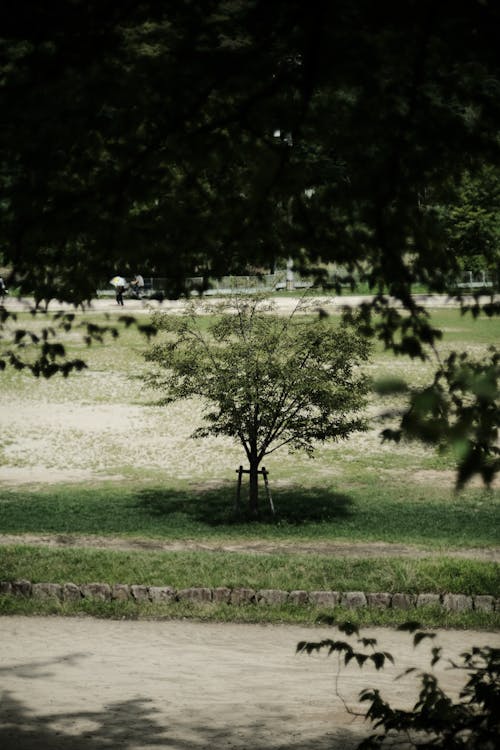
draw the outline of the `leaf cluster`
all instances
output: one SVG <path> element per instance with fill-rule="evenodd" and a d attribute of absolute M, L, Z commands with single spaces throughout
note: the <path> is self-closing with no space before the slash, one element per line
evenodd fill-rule
<path fill-rule="evenodd" d="M 376 688 L 368 688 L 361 691 L 359 699 L 369 705 L 364 715 L 378 732 L 364 739 L 358 746 L 358 750 L 374 750 L 399 744 L 421 749 L 448 750 L 492 750 L 496 747 L 500 730 L 500 718 L 498 712 L 500 697 L 500 649 L 487 647 L 474 647 L 460 656 L 460 661 L 449 661 L 450 668 L 466 672 L 468 677 L 456 701 L 441 688 L 435 675 L 428 672 L 418 672 L 421 687 L 417 701 L 410 710 L 396 709 L 390 705 Z M 358 637 L 357 643 L 363 646 L 363 650 L 356 650 L 350 643 L 326 639 L 320 642 L 299 642 L 296 651 L 309 654 L 326 649 L 328 654 L 337 653 L 345 665 L 354 660 L 361 669 L 367 662 L 373 663 L 377 670 L 384 667 L 386 661 L 394 661 L 389 653 L 375 651 L 376 639 Z M 397 629 L 412 633 L 414 648 L 427 638 L 433 639 L 435 634 L 420 630 L 418 622 L 408 622 Z M 353 623 L 342 623 L 337 625 L 338 631 L 359 636 L 359 629 Z M 442 658 L 441 648 L 433 647 L 431 651 L 431 668 Z M 416 668 L 410 668 L 398 677 L 417 672 Z M 346 706 L 350 713 L 356 713 Z"/>
<path fill-rule="evenodd" d="M 500 355 L 495 347 L 490 347 L 488 356 L 478 361 L 465 353 L 459 354 L 452 352 L 438 370 L 432 384 L 422 389 L 416 389 L 410 394 L 409 405 L 403 416 L 399 430 L 383 430 L 383 439 L 391 439 L 397 442 L 403 437 L 419 440 L 444 450 L 453 450 L 457 460 L 457 488 L 461 488 L 474 474 L 479 474 L 486 485 L 490 486 L 500 468 L 500 450 L 498 446 L 498 428 L 500 421 L 499 381 L 500 375 Z"/>
<path fill-rule="evenodd" d="M 19 371 L 26 371 L 37 378 L 42 377 L 47 379 L 59 373 L 66 378 L 70 373 L 83 371 L 87 366 L 83 359 L 68 357 L 66 337 L 73 330 L 81 331 L 83 343 L 88 347 L 96 343 L 104 344 L 108 337 L 115 339 L 119 336 L 121 324 L 127 327 L 135 325 L 140 333 L 149 339 L 157 333 L 155 327 L 150 324 L 141 324 L 133 316 L 119 316 L 117 325 L 95 323 L 91 320 L 77 317 L 75 313 L 64 312 L 48 313 L 35 308 L 30 309 L 32 324 L 22 328 L 17 325 L 18 315 L 0 305 L 0 372 L 9 367 Z"/>

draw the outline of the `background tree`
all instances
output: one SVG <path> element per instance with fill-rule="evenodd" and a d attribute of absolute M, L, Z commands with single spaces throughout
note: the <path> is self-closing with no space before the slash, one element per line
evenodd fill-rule
<path fill-rule="evenodd" d="M 251 515 L 258 515 L 258 470 L 264 457 L 283 447 L 312 454 L 317 442 L 348 437 L 352 432 L 364 429 L 364 421 L 359 415 L 369 383 L 358 367 L 368 358 L 369 344 L 354 329 L 342 326 L 334 328 L 330 322 L 316 316 L 301 316 L 301 305 L 290 316 L 280 317 L 275 315 L 271 306 L 260 298 L 236 298 L 210 311 L 216 315 L 206 331 L 201 322 L 199 305 L 194 305 L 181 317 L 160 313 L 155 315 L 155 326 L 166 334 L 166 340 L 155 345 L 146 357 L 159 366 L 159 370 L 151 376 L 149 383 L 165 392 L 163 403 L 196 396 L 204 400 L 206 426 L 195 431 L 195 436 L 226 435 L 240 442 L 248 460 L 250 475 L 249 508 Z"/>
<path fill-rule="evenodd" d="M 498 209 L 500 202 L 500 169 L 495 165 L 486 165 L 473 178 L 467 171 L 463 174 L 456 202 L 443 208 L 444 218 L 448 233 L 450 250 L 457 260 L 461 271 L 469 271 L 478 274 L 486 272 L 498 291 L 500 280 L 500 215 Z"/>
<path fill-rule="evenodd" d="M 175 292 L 196 266 L 205 275 L 224 273 L 247 262 L 263 264 L 276 255 L 303 257 L 309 265 L 333 260 L 365 276 L 375 290 L 383 287 L 411 306 L 409 291 L 414 279 L 439 289 L 456 263 L 447 249 L 440 212 L 430 209 L 425 193 L 432 191 L 434 205 L 454 203 L 457 182 L 466 168 L 471 176 L 499 159 L 499 65 L 497 51 L 500 21 L 497 4 L 465 0 L 461 3 L 385 2 L 374 5 L 368 0 L 327 2 L 214 0 L 123 3 L 56 0 L 51 3 L 23 0 L 3 3 L 0 12 L 0 132 L 1 242 L 16 280 L 24 291 L 34 292 L 33 266 L 52 274 L 51 293 L 72 301 L 87 299 L 110 270 L 128 273 L 139 258 L 151 274 L 168 277 Z"/>

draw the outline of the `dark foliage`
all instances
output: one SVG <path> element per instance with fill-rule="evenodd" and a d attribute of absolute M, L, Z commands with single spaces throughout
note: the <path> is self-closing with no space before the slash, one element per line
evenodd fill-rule
<path fill-rule="evenodd" d="M 123 273 L 134 270 L 138 257 L 150 273 L 170 277 L 173 292 L 181 290 L 184 275 L 223 273 L 291 254 L 309 264 L 330 259 L 367 277 L 375 290 L 383 287 L 410 306 L 409 284 L 416 279 L 443 291 L 449 275 L 459 268 L 455 254 L 448 252 L 449 222 L 437 208 L 453 200 L 465 168 L 470 180 L 488 164 L 498 163 L 499 69 L 497 50 L 500 22 L 497 4 L 470 0 L 458 3 L 340 1 L 336 2 L 209 0 L 205 2 L 121 3 L 58 0 L 49 4 L 25 0 L 3 3 L 0 13 L 1 183 L 3 198 L 0 207 L 2 248 L 16 283 L 39 298 L 59 297 L 77 302 L 90 298 L 100 278 L 119 266 Z M 490 257 L 493 248 L 480 248 Z"/>
<path fill-rule="evenodd" d="M 377 689 L 364 689 L 360 695 L 361 701 L 369 704 L 365 716 L 378 732 L 369 736 L 360 743 L 357 750 L 376 750 L 384 747 L 409 746 L 420 749 L 449 750 L 495 750 L 500 734 L 500 716 L 498 709 L 500 702 L 500 649 L 472 647 L 471 651 L 463 653 L 458 662 L 450 661 L 450 668 L 467 672 L 467 678 L 457 701 L 450 698 L 440 687 L 436 678 L 432 673 L 424 672 L 418 674 L 421 686 L 417 701 L 411 710 L 394 709 L 382 696 Z M 296 650 L 308 654 L 326 649 L 329 655 L 336 652 L 346 666 L 352 659 L 361 667 L 369 661 L 377 670 L 384 667 L 386 660 L 394 661 L 389 653 L 376 651 L 377 641 L 372 638 L 361 638 L 356 624 L 348 622 L 337 626 L 339 630 L 347 635 L 358 635 L 358 650 L 348 642 L 327 639 L 320 642 L 299 642 Z M 399 628 L 413 634 L 413 643 L 415 647 L 427 638 L 433 639 L 435 634 L 419 630 L 419 622 L 409 622 Z M 431 668 L 442 658 L 440 647 L 434 647 L 432 651 Z M 404 674 L 416 671 L 411 667 Z"/>

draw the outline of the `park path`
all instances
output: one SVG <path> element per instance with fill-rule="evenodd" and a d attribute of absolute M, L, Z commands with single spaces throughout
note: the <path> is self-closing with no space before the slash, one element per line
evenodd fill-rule
<path fill-rule="evenodd" d="M 385 557 L 399 557 L 416 559 L 443 556 L 491 562 L 500 562 L 500 547 L 467 548 L 442 551 L 434 549 L 427 549 L 399 543 L 331 541 L 288 541 L 260 540 L 228 541 L 168 540 L 137 538 L 35 534 L 0 534 L 0 545 L 20 545 L 41 546 L 51 548 L 74 548 L 89 547 L 95 549 L 122 551 L 146 551 L 157 552 L 200 551 L 229 552 L 249 554 L 313 554 L 340 557 L 374 558 Z"/>
<path fill-rule="evenodd" d="M 96 312 L 117 313 L 121 315 L 128 311 L 150 313 L 152 309 L 160 309 L 170 312 L 178 312 L 185 309 L 185 301 L 181 299 L 177 300 L 166 300 L 161 303 L 154 300 L 138 300 L 125 298 L 125 307 L 118 306 L 113 296 L 109 296 L 92 300 L 89 310 Z M 357 306 L 373 299 L 372 295 L 329 295 L 306 297 L 312 309 L 319 307 L 327 310 L 338 310 L 344 306 Z M 413 297 L 420 304 L 428 308 L 458 307 L 459 303 L 456 299 L 443 295 L 432 294 L 427 295 L 418 294 Z M 289 313 L 305 298 L 298 293 L 297 296 L 282 296 L 276 295 L 271 298 L 277 310 Z M 20 299 L 13 297 L 6 300 L 5 307 L 12 312 L 19 312 L 32 308 L 34 303 L 31 298 Z M 49 312 L 68 311 L 75 311 L 74 306 L 68 303 L 62 303 L 52 300 L 48 308 Z M 215 304 L 224 298 L 214 296 L 207 296 L 203 301 L 207 305 Z M 471 304 L 475 302 L 474 298 L 465 296 L 463 301 Z M 393 306 L 401 306 L 400 302 L 392 300 Z M 479 298 L 485 302 L 490 301 L 489 297 Z"/>
<path fill-rule="evenodd" d="M 99 620 L 90 618 L 26 617 L 0 617 L 0 745 L 3 750 L 116 750 L 146 750 L 159 747 L 171 750 L 197 750 L 212 748 L 266 750 L 350 750 L 370 729 L 360 718 L 353 719 L 336 693 L 336 657 L 296 655 L 297 641 L 337 637 L 332 629 L 277 625 L 258 625 L 166 620 L 161 621 Z M 343 671 L 337 688 L 352 709 L 363 710 L 357 700 L 361 688 L 376 687 L 398 707 L 410 707 L 416 698 L 417 684 L 413 673 L 394 683 L 394 677 L 412 665 L 429 670 L 430 647 L 441 644 L 445 657 L 452 658 L 474 645 L 500 647 L 500 633 L 461 631 L 440 631 L 436 641 L 424 640 L 415 651 L 407 634 L 385 629 L 371 629 L 361 634 L 377 637 L 380 648 L 390 650 L 397 662 L 376 673 L 372 666 L 360 670 L 352 663 Z M 456 695 L 465 676 L 441 662 L 434 669 L 444 689 Z"/>

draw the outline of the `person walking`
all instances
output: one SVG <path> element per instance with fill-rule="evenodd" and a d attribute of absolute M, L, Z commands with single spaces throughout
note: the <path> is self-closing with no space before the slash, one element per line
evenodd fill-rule
<path fill-rule="evenodd" d="M 123 294 L 126 288 L 122 285 L 117 285 L 115 288 L 116 294 L 116 298 L 117 304 L 123 306 L 124 304 L 123 298 Z"/>
<path fill-rule="evenodd" d="M 123 295 L 127 287 L 127 282 L 125 278 L 120 275 L 116 275 L 110 280 L 110 284 L 114 287 L 115 291 L 115 295 L 116 301 L 118 305 L 123 306 Z"/>

